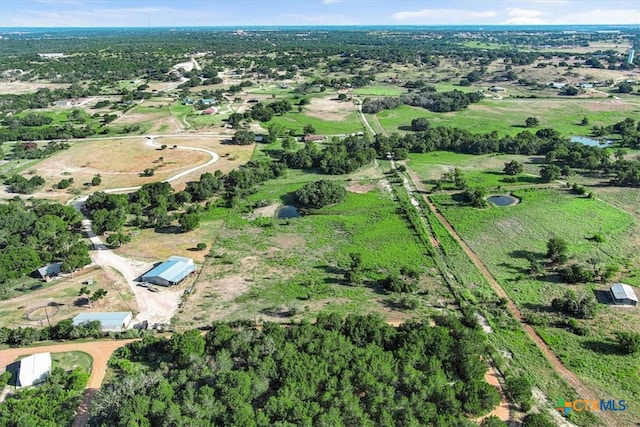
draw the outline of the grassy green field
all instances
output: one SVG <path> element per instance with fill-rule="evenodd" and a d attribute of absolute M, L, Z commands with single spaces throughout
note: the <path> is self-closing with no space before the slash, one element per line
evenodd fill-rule
<path fill-rule="evenodd" d="M 398 96 L 404 93 L 406 93 L 406 89 L 402 88 L 398 86 L 384 85 L 376 85 L 372 86 L 367 86 L 359 88 L 353 89 L 352 94 L 356 95 L 365 96 Z"/>
<path fill-rule="evenodd" d="M 390 193 L 376 187 L 381 173 L 371 166 L 348 177 L 333 177 L 298 171 L 289 171 L 287 177 L 270 181 L 260 186 L 257 192 L 248 196 L 243 204 L 227 214 L 225 226 L 211 247 L 213 255 L 208 266 L 204 267 L 198 285 L 199 296 L 189 299 L 185 308 L 185 315 L 179 314 L 176 323 L 179 327 L 192 326 L 213 318 L 237 319 L 243 318 L 296 320 L 302 318 L 314 319 L 319 312 L 336 312 L 342 314 L 376 311 L 393 320 L 428 316 L 433 310 L 433 301 L 453 301 L 425 247 L 402 217 L 396 211 L 397 207 Z M 330 178 L 343 181 L 347 187 L 354 185 L 367 188 L 366 192 L 349 192 L 346 201 L 294 219 L 280 220 L 273 218 L 274 207 L 264 218 L 253 219 L 258 211 L 251 206 L 272 206 L 288 203 L 293 192 L 307 182 L 323 178 Z M 421 272 L 420 291 L 412 297 L 421 300 L 418 309 L 406 310 L 397 306 L 398 295 L 387 294 L 378 282 L 391 272 L 398 271 L 402 266 Z M 354 286 L 344 282 L 344 272 L 350 261 L 349 255 L 354 252 L 361 253 L 365 279 L 360 286 Z M 225 215 L 224 208 L 217 208 L 210 218 L 213 224 Z M 227 287 L 227 283 L 234 283 L 233 291 Z M 288 315 L 281 314 L 286 307 Z"/>
<path fill-rule="evenodd" d="M 459 168 L 466 179 L 469 186 L 474 187 L 505 187 L 538 183 L 538 179 L 540 156 L 533 156 L 502 154 L 495 154 L 475 155 L 456 153 L 444 151 L 436 151 L 427 153 L 411 153 L 406 164 L 413 169 L 426 184 L 434 185 L 441 177 L 443 173 Z M 517 175 L 514 183 L 504 182 L 507 175 L 503 172 L 504 164 L 513 160 L 520 162 L 524 167 L 524 174 Z"/>
<path fill-rule="evenodd" d="M 598 312 L 594 319 L 579 322 L 591 332 L 586 336 L 579 336 L 565 330 L 562 317 L 550 310 L 551 299 L 562 296 L 567 289 L 590 295 L 597 289 L 606 289 L 607 285 L 599 284 L 566 285 L 551 270 L 542 278 L 534 278 L 527 274 L 530 256 L 536 257 L 544 262 L 547 239 L 558 236 L 568 240 L 571 262 L 587 263 L 594 259 L 600 265 L 615 264 L 622 267 L 621 281 L 637 285 L 636 278 L 625 273 L 638 264 L 637 222 L 633 216 L 600 201 L 577 196 L 560 189 L 527 189 L 514 192 L 522 200 L 518 205 L 506 208 L 475 209 L 461 206 L 450 195 L 437 195 L 432 198 L 456 230 L 479 256 L 525 314 L 535 317 L 541 335 L 567 365 L 604 398 L 634 400 L 640 392 L 640 383 L 637 376 L 638 357 L 620 355 L 614 342 L 614 333 L 618 330 L 638 330 L 640 326 L 640 313 L 598 303 Z M 599 244 L 587 239 L 595 233 L 602 233 L 607 237 L 605 242 Z M 628 417 L 640 417 L 640 412 L 637 407 L 626 412 Z"/>
<path fill-rule="evenodd" d="M 343 120 L 337 121 L 332 121 L 324 120 L 301 113 L 297 112 L 291 112 L 281 116 L 274 116 L 271 121 L 263 124 L 263 127 L 268 128 L 270 123 L 277 123 L 282 125 L 287 129 L 291 129 L 301 134 L 305 125 L 310 124 L 315 128 L 317 134 L 323 135 L 346 134 L 356 133 L 364 130 L 363 126 L 357 113 L 348 114 Z"/>
<path fill-rule="evenodd" d="M 408 131 L 413 118 L 425 117 L 435 126 L 443 125 L 461 128 L 476 133 L 483 133 L 497 131 L 500 136 L 513 135 L 527 129 L 534 132 L 541 128 L 549 127 L 555 129 L 565 136 L 580 135 L 589 136 L 592 126 L 600 126 L 611 125 L 634 115 L 637 108 L 634 104 L 614 102 L 608 99 L 512 99 L 507 98 L 500 100 L 486 99 L 477 104 L 473 104 L 466 109 L 449 113 L 434 113 L 418 107 L 402 106 L 378 113 L 379 121 L 388 133 Z M 527 128 L 523 125 L 528 117 L 537 117 L 541 126 L 534 128 Z M 589 119 L 589 126 L 580 126 L 583 116 Z"/>

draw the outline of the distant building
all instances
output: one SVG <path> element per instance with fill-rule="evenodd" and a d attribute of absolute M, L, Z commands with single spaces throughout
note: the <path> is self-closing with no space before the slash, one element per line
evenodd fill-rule
<path fill-rule="evenodd" d="M 592 88 L 595 86 L 591 83 L 582 83 L 578 84 L 578 87 L 584 89 L 588 88 Z"/>
<path fill-rule="evenodd" d="M 200 103 L 203 105 L 214 105 L 218 103 L 217 99 L 213 98 L 205 98 L 200 101 Z"/>
<path fill-rule="evenodd" d="M 82 313 L 76 316 L 72 319 L 73 325 L 77 326 L 94 321 L 99 321 L 101 325 L 101 330 L 105 332 L 119 332 L 128 329 L 130 326 L 133 316 L 132 312 L 92 312 L 88 313 Z"/>
<path fill-rule="evenodd" d="M 316 135 L 308 134 L 303 137 L 303 141 L 306 142 L 311 142 L 324 141 L 325 139 L 325 137 L 320 135 Z"/>
<path fill-rule="evenodd" d="M 567 85 L 564 83 L 554 82 L 550 84 L 553 88 L 557 89 L 561 89 L 565 87 Z"/>
<path fill-rule="evenodd" d="M 498 92 L 507 90 L 503 87 L 499 86 L 491 86 L 489 90 L 493 92 Z"/>
<path fill-rule="evenodd" d="M 632 287 L 629 285 L 621 283 L 617 283 L 611 286 L 610 291 L 614 304 L 619 305 L 629 305 L 636 306 L 638 303 L 638 298 L 635 293 Z"/>
<path fill-rule="evenodd" d="M 176 256 L 172 256 L 166 261 L 160 264 L 142 276 L 142 281 L 164 286 L 173 286 L 179 284 L 195 270 L 195 266 L 192 259 Z"/>
<path fill-rule="evenodd" d="M 215 108 L 207 108 L 200 113 L 203 115 L 212 115 L 217 113 L 215 112 L 217 112 Z"/>
<path fill-rule="evenodd" d="M 25 387 L 40 383 L 46 380 L 51 371 L 51 356 L 49 352 L 44 353 L 37 353 L 20 360 L 20 364 L 19 369 L 17 385 L 19 387 Z"/>
<path fill-rule="evenodd" d="M 60 275 L 61 272 L 62 262 L 54 262 L 38 269 L 37 271 L 40 276 L 43 280 L 47 282 Z"/>
<path fill-rule="evenodd" d="M 54 58 L 60 58 L 65 56 L 65 54 L 63 53 L 41 53 L 37 55 L 42 58 L 49 58 L 47 59 Z"/>
<path fill-rule="evenodd" d="M 634 59 L 635 51 L 634 49 L 631 49 L 629 52 L 628 56 L 627 61 L 628 64 L 632 64 Z"/>

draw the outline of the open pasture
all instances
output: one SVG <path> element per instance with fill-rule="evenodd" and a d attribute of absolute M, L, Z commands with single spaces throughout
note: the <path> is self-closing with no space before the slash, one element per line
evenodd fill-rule
<path fill-rule="evenodd" d="M 607 126 L 634 116 L 638 110 L 639 106 L 625 100 L 605 99 L 569 99 L 565 98 L 547 99 L 505 99 L 499 100 L 487 99 L 460 111 L 447 113 L 434 113 L 418 107 L 403 106 L 378 113 L 379 121 L 388 133 L 409 131 L 412 119 L 422 117 L 428 118 L 432 126 L 452 126 L 478 133 L 497 131 L 500 136 L 513 135 L 525 130 L 534 132 L 541 128 L 549 127 L 555 129 L 565 136 L 580 135 L 589 136 L 592 126 Z M 540 126 L 526 129 L 525 122 L 528 117 L 536 117 L 540 122 Z M 589 126 L 581 126 L 580 123 L 584 116 L 589 119 Z"/>
<path fill-rule="evenodd" d="M 321 310 L 342 313 L 375 311 L 392 320 L 402 320 L 410 316 L 423 315 L 436 306 L 445 307 L 452 302 L 450 293 L 443 284 L 433 262 L 413 232 L 398 214 L 390 193 L 379 188 L 377 180 L 349 181 L 348 187 L 358 184 L 359 193 L 349 192 L 346 201 L 291 220 L 279 220 L 272 217 L 256 218 L 252 205 L 269 203 L 274 209 L 260 208 L 261 212 L 273 215 L 276 205 L 289 203 L 291 193 L 304 183 L 318 178 L 314 175 L 291 170 L 287 177 L 264 183 L 257 193 L 247 197 L 246 207 L 229 213 L 224 227 L 211 246 L 211 256 L 203 267 L 194 296 L 188 299 L 182 312 L 176 316 L 180 328 L 207 324 L 213 320 L 243 318 L 284 321 L 315 317 Z M 387 294 L 377 282 L 390 272 L 398 271 L 402 266 L 422 272 L 420 283 L 420 307 L 414 310 L 403 310 L 395 303 L 397 296 Z M 344 274 L 349 263 L 349 253 L 361 253 L 365 279 L 362 285 L 355 286 L 344 283 Z M 218 222 L 212 221 L 211 226 L 218 228 Z M 203 223 L 202 228 L 210 227 L 208 223 Z"/>
<path fill-rule="evenodd" d="M 494 154 L 476 155 L 464 154 L 442 151 L 436 151 L 427 153 L 411 153 L 407 161 L 407 165 L 414 170 L 423 182 L 427 184 L 435 185 L 437 180 L 441 179 L 443 174 L 457 168 L 461 170 L 470 187 L 495 187 L 499 186 L 506 187 L 518 185 L 537 183 L 538 179 L 534 175 L 538 175 L 540 160 L 538 156 L 513 155 L 509 154 Z M 503 181 L 508 176 L 503 172 L 504 164 L 513 160 L 520 162 L 524 167 L 524 173 L 516 176 L 517 181 L 513 184 Z"/>
<path fill-rule="evenodd" d="M 534 257 L 545 265 L 546 243 L 550 237 L 561 237 L 569 243 L 570 263 L 618 265 L 621 271 L 616 280 L 636 285 L 640 284 L 634 272 L 640 264 L 637 220 L 632 216 L 601 201 L 577 196 L 566 190 L 554 189 L 530 189 L 513 192 L 522 199 L 518 205 L 504 208 L 475 209 L 458 205 L 449 194 L 432 196 L 438 207 L 506 290 L 525 315 L 532 316 L 542 337 L 560 357 L 564 363 L 600 394 L 633 401 L 640 391 L 636 357 L 621 355 L 615 343 L 615 332 L 640 330 L 640 311 L 636 308 L 623 308 L 600 303 L 594 319 L 578 321 L 588 330 L 587 336 L 580 336 L 567 330 L 564 317 L 551 310 L 551 299 L 560 297 L 569 289 L 581 294 L 594 295 L 595 290 L 606 290 L 609 284 L 565 284 L 551 267 L 540 278 L 528 274 L 529 258 Z M 588 239 L 596 233 L 602 233 L 607 240 L 599 244 Z M 629 421 L 640 415 L 636 407 L 625 414 Z"/>

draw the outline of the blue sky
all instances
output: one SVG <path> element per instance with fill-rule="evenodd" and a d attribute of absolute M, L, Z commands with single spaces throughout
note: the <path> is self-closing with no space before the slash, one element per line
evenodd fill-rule
<path fill-rule="evenodd" d="M 0 0 L 0 27 L 79 27 L 216 26 L 285 25 L 414 25 L 498 24 L 505 25 L 592 24 L 640 24 L 640 0 L 485 0 L 236 0 Z"/>

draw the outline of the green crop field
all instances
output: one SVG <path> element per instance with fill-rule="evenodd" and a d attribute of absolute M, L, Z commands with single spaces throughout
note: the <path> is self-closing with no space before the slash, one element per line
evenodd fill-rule
<path fill-rule="evenodd" d="M 517 205 L 505 208 L 476 209 L 460 206 L 451 195 L 436 195 L 431 197 L 456 230 L 478 255 L 525 314 L 529 313 L 536 318 L 541 335 L 567 365 L 595 390 L 606 398 L 633 400 L 640 391 L 637 375 L 637 357 L 620 355 L 614 340 L 616 330 L 638 330 L 640 326 L 640 314 L 599 303 L 595 319 L 579 321 L 589 332 L 587 336 L 581 336 L 568 332 L 563 328 L 562 319 L 550 309 L 551 299 L 562 296 L 567 289 L 592 295 L 596 289 L 607 289 L 605 284 L 568 285 L 563 283 L 551 268 L 543 277 L 532 277 L 527 272 L 530 257 L 535 257 L 544 262 L 547 240 L 552 237 L 563 237 L 569 244 L 570 263 L 617 265 L 622 269 L 621 281 L 636 284 L 637 278 L 626 274 L 639 265 L 637 233 L 638 227 L 635 217 L 601 201 L 577 196 L 564 189 L 527 189 L 514 192 L 522 201 Z M 599 244 L 588 239 L 596 233 L 604 234 L 606 241 Z M 640 411 L 636 408 L 627 412 L 631 418 L 640 416 Z"/>

